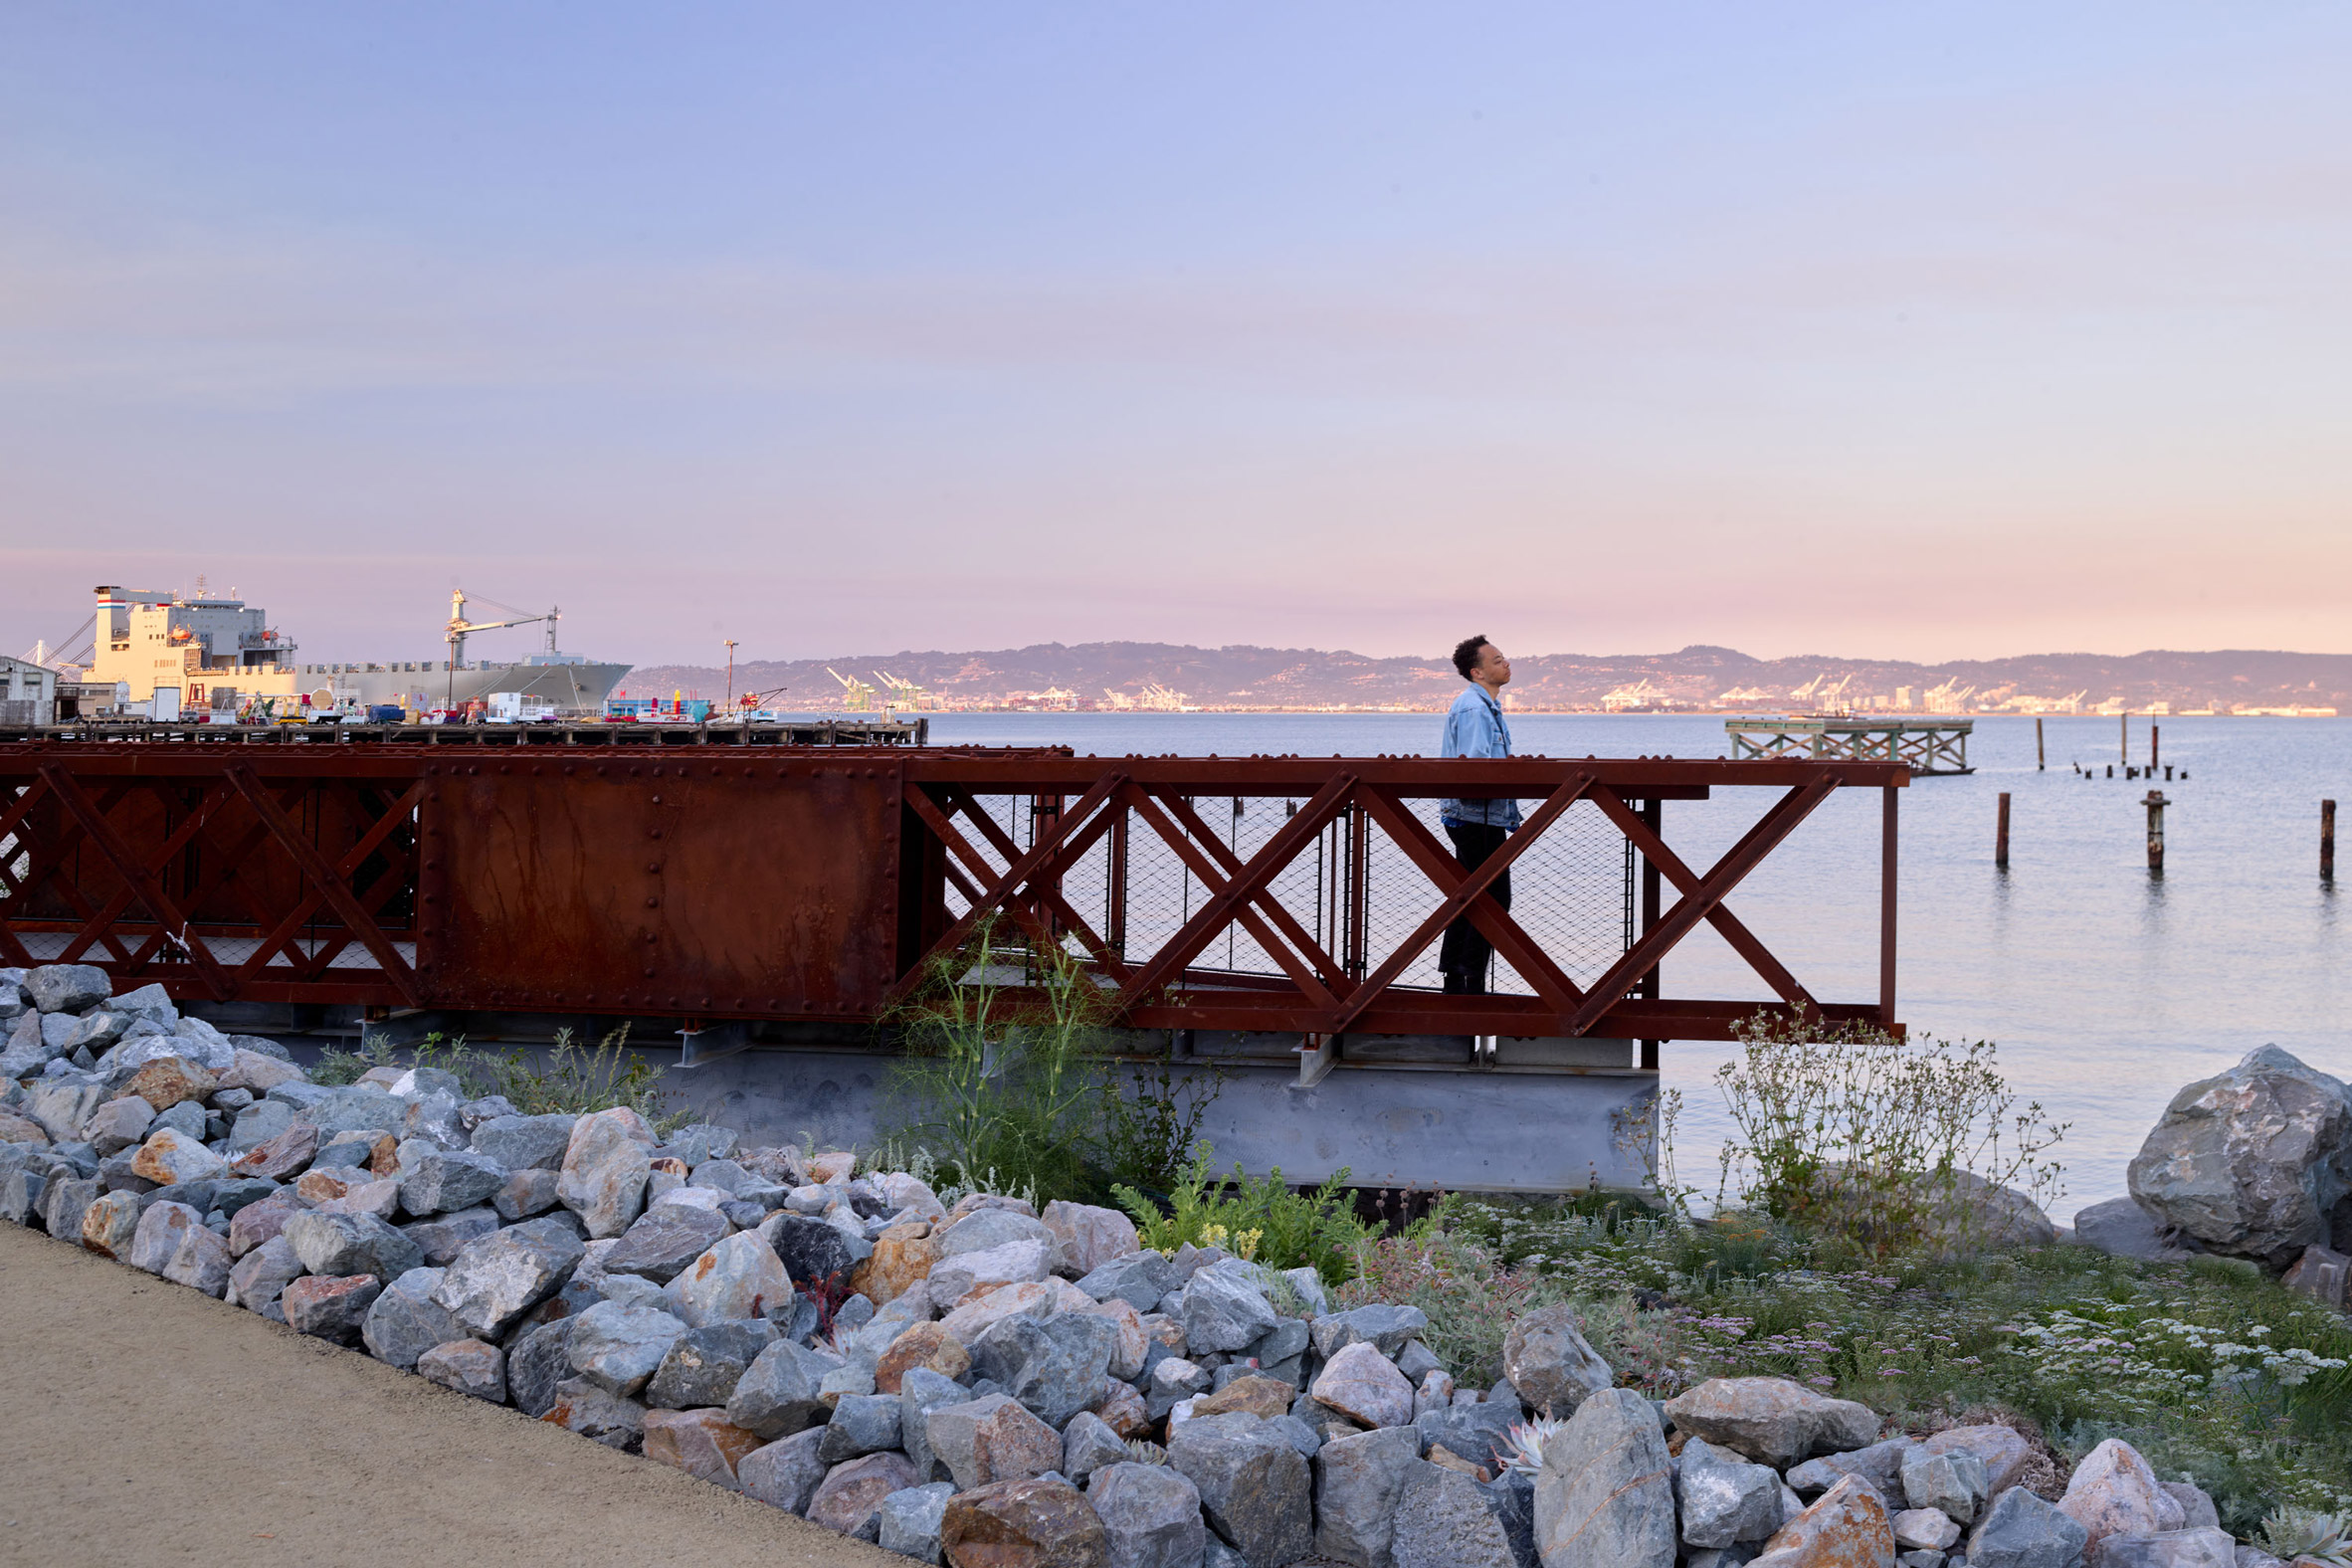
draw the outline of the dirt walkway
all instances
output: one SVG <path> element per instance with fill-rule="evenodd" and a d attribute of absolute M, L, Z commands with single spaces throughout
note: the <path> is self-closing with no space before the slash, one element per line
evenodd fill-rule
<path fill-rule="evenodd" d="M 31 1231 L 0 1223 L 0 1361 L 11 1427 L 0 1503 L 0 1561 L 66 1564 L 368 1565 L 483 1563 L 498 1568 L 694 1563 L 699 1568 L 882 1568 L 906 1562 L 659 1466 L 455 1393 Z"/>

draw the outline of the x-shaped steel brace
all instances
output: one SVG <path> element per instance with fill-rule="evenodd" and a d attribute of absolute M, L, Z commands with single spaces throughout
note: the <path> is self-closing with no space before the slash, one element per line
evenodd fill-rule
<path fill-rule="evenodd" d="M 1839 785 L 1841 780 L 1831 775 L 1794 788 L 1763 815 L 1737 843 L 1598 980 L 1565 1026 L 1569 1036 L 1582 1036 L 1629 991 L 1634 983 L 1665 956 Z"/>
<path fill-rule="evenodd" d="M 414 783 L 330 869 L 336 885 L 348 886 L 350 879 L 382 843 L 404 820 L 426 791 L 422 780 Z M 328 895 L 327 884 L 315 882 L 265 937 L 237 973 L 240 984 L 263 973 L 277 952 L 294 941 L 302 924 Z M 353 938 L 365 941 L 364 933 L 350 927 L 319 954 L 306 956 L 313 976 Z M 392 889 L 379 883 L 361 906 L 370 919 Z"/>
<path fill-rule="evenodd" d="M 1062 813 L 1025 853 L 969 798 L 957 799 L 955 808 L 975 824 L 1009 864 L 1002 874 L 956 829 L 949 814 L 919 786 L 907 790 L 906 799 L 918 818 L 954 859 L 962 861 L 976 881 L 957 875 L 952 860 L 946 870 L 970 906 L 890 991 L 892 1001 L 919 985 L 929 964 L 958 950 L 983 920 L 1000 908 L 1043 947 L 1058 946 L 1044 918 L 1018 897 L 1024 890 L 1075 932 L 1100 962 L 1116 965 L 1115 955 L 1055 890 L 1056 882 L 1108 828 L 1113 812 L 1100 809 L 1125 781 L 1125 774 L 1115 771 L 1099 777 L 1073 808 Z"/>
<path fill-rule="evenodd" d="M 1649 827 L 1648 823 L 1613 792 L 1602 788 L 1594 793 L 1595 802 L 1643 856 L 1685 897 L 1700 888 L 1701 879 Z M 1705 916 L 1726 942 L 1786 1001 L 1797 1006 L 1814 1006 L 1814 999 L 1768 949 L 1718 898 L 1705 907 Z"/>
<path fill-rule="evenodd" d="M 347 881 L 299 831 L 247 764 L 229 767 L 226 777 L 245 798 L 279 843 L 377 961 L 381 970 L 411 1007 L 421 1005 L 421 994 L 414 971 L 353 892 Z"/>
<path fill-rule="evenodd" d="M 93 842 L 182 951 L 215 998 L 225 1000 L 232 990 L 230 979 L 163 888 L 154 871 L 141 864 L 115 833 L 102 812 L 86 797 L 62 767 L 48 763 L 37 770 Z"/>
<path fill-rule="evenodd" d="M 1304 850 L 1345 805 L 1356 784 L 1356 775 L 1343 773 L 1333 777 L 1246 863 L 1238 861 L 1180 799 L 1169 797 L 1162 804 L 1138 788 L 1127 791 L 1129 803 L 1212 891 L 1202 908 L 1125 983 L 1115 1007 L 1123 1012 L 1179 975 L 1227 923 L 1239 921 L 1316 1007 L 1335 1007 L 1340 1002 L 1321 976 L 1328 975 L 1347 991 L 1336 965 L 1267 890 L 1269 882 Z M 1257 912 L 1261 906 L 1285 928 L 1286 942 Z M 1199 849 L 1203 843 L 1213 848 L 1222 867 L 1213 864 Z M 1322 962 L 1321 975 L 1301 951 Z"/>
<path fill-rule="evenodd" d="M 1340 1034 L 1451 922 L 1467 914 L 1499 954 L 1557 1010 L 1566 1012 L 1583 1003 L 1584 995 L 1486 889 L 1594 784 L 1591 774 L 1580 774 L 1564 782 L 1484 863 L 1467 873 L 1419 819 L 1389 795 L 1366 792 L 1368 809 L 1435 884 L 1447 892 L 1441 902 L 1366 980 L 1351 1002 L 1333 1015 L 1323 1033 Z"/>

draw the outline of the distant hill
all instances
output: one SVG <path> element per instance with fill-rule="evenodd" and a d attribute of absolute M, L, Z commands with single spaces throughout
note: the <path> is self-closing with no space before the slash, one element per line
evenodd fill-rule
<path fill-rule="evenodd" d="M 2202 708 L 2329 706 L 2352 712 L 2352 656 L 2255 651 L 2036 654 L 2001 660 L 1930 665 L 1821 655 L 1762 661 L 1726 648 L 1692 646 L 1670 654 L 1560 654 L 1514 657 L 1513 705 L 1524 709 L 1598 710 L 1614 692 L 1618 706 L 1804 707 L 1815 693 L 1844 684 L 1844 699 L 1886 697 L 1907 686 L 1917 706 L 1931 687 L 1974 688 L 1968 707 L 1993 707 L 2016 698 L 2061 699 L 2080 691 L 2085 709 L 2118 698 L 2138 709 L 2162 700 L 2178 711 Z M 1220 709 L 1402 706 L 1433 709 L 1453 700 L 1461 682 L 1446 658 L 1371 658 L 1349 652 L 1232 646 L 1214 649 L 1151 643 L 1095 643 L 985 651 L 865 654 L 810 661 L 754 662 L 735 667 L 734 691 L 776 692 L 770 705 L 804 710 L 841 708 L 844 691 L 826 667 L 879 687 L 883 674 L 910 683 L 955 707 L 1029 705 L 1045 690 L 1072 692 L 1082 706 L 1117 706 L 1107 691 L 1135 701 L 1153 685 L 1184 694 L 1189 705 Z M 726 679 L 721 668 L 672 665 L 636 669 L 620 685 L 635 694 L 722 696 Z"/>

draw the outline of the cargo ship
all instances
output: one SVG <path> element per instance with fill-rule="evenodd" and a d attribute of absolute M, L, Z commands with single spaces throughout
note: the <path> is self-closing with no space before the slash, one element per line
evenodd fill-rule
<path fill-rule="evenodd" d="M 505 693 L 567 713 L 601 714 L 607 696 L 631 667 L 558 651 L 559 610 L 470 622 L 465 590 L 454 591 L 443 660 L 358 663 L 300 663 L 295 642 L 270 625 L 267 613 L 237 598 L 100 586 L 87 681 L 114 686 L 117 706 L 163 718 L 193 711 L 234 712 L 259 700 L 348 710 L 395 704 L 412 715 L 461 708 Z M 467 661 L 464 650 L 470 634 L 544 622 L 545 651 L 512 661 Z"/>

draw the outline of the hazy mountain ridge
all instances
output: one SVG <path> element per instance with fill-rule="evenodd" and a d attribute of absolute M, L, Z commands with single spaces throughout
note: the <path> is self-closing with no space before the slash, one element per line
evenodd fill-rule
<path fill-rule="evenodd" d="M 2352 656 L 2263 651 L 2146 651 L 2129 655 L 2050 653 L 1932 665 L 1821 655 L 1762 660 L 1728 649 L 1701 645 L 1662 654 L 1516 656 L 1511 695 L 1520 708 L 1595 708 L 1606 695 L 1643 683 L 1676 704 L 1713 705 L 1731 691 L 1762 691 L 1744 705 L 1807 705 L 1791 694 L 1820 677 L 1824 687 L 1849 680 L 1847 695 L 1886 695 L 1905 686 L 1917 694 L 1947 683 L 1999 700 L 2009 694 L 2059 699 L 2081 690 L 2085 707 L 2118 697 L 2136 706 L 2167 700 L 2176 710 L 2212 705 L 2352 707 Z M 840 707 L 844 689 L 826 668 L 880 687 L 882 674 L 910 683 L 960 707 L 1058 687 L 1087 705 L 1108 705 L 1106 689 L 1134 698 L 1153 683 L 1179 692 L 1198 707 L 1444 704 L 1461 684 L 1448 659 L 1374 658 L 1352 652 L 1115 642 L 980 651 L 907 651 L 800 661 L 756 661 L 735 667 L 733 691 L 777 692 L 771 705 L 804 709 Z M 635 694 L 722 696 L 727 677 L 720 667 L 668 665 L 635 669 L 621 686 Z"/>

